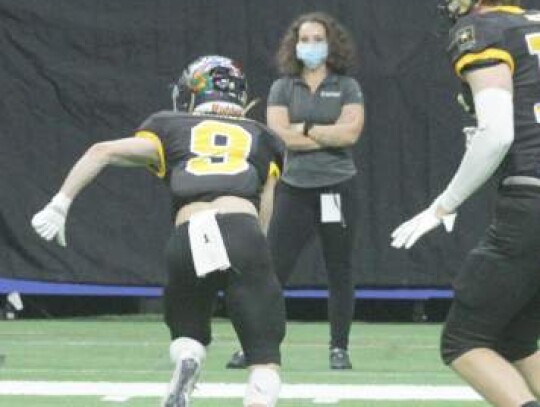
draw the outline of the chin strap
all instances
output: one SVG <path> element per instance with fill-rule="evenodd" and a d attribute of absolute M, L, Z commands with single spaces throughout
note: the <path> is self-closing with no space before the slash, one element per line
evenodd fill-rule
<path fill-rule="evenodd" d="M 244 109 L 244 116 L 246 116 L 249 111 L 260 102 L 260 98 L 255 98 L 257 99 L 254 99 L 250 102 L 248 103 Z"/>
<path fill-rule="evenodd" d="M 174 84 L 172 88 L 171 94 L 173 109 L 174 111 L 178 111 L 177 100 L 180 94 L 179 86 L 176 84 Z"/>

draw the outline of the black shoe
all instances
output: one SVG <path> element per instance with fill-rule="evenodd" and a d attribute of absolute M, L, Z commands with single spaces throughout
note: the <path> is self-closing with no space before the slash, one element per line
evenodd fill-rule
<path fill-rule="evenodd" d="M 347 350 L 340 348 L 331 349 L 329 358 L 330 364 L 330 368 L 333 369 L 339 370 L 352 369 L 352 366 Z"/>
<path fill-rule="evenodd" d="M 243 369 L 247 367 L 244 353 L 241 351 L 236 351 L 231 357 L 231 359 L 227 362 L 226 367 L 228 369 Z"/>

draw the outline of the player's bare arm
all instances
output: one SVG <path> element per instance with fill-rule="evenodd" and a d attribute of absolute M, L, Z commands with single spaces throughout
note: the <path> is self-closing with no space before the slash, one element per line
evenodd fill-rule
<path fill-rule="evenodd" d="M 510 69 L 504 62 L 489 67 L 472 70 L 465 74 L 465 78 L 471 87 L 478 121 L 476 132 L 471 141 L 454 176 L 444 191 L 427 209 L 408 221 L 396 228 L 392 234 L 392 246 L 398 248 L 404 247 L 407 249 L 413 246 L 418 239 L 444 222 L 445 218 L 456 212 L 457 208 L 492 176 L 503 160 L 514 139 L 514 128 L 512 90 L 512 77 Z M 453 219 L 447 220 L 446 229 L 451 231 L 453 223 Z"/>
<path fill-rule="evenodd" d="M 107 165 L 120 166 L 143 166 L 151 164 L 155 164 L 159 162 L 158 152 L 155 146 L 150 140 L 139 138 L 126 138 L 117 140 L 97 143 L 91 146 L 76 163 L 72 168 L 59 191 L 72 199 L 102 171 Z"/>
<path fill-rule="evenodd" d="M 499 166 L 514 139 L 514 128 L 512 92 L 512 75 L 508 65 L 501 63 L 493 66 L 474 70 L 466 74 L 465 78 L 471 87 L 478 120 L 476 133 L 472 139 L 453 178 L 442 195 L 436 213 L 440 216 L 453 212 L 469 197 L 490 178 Z"/>
<path fill-rule="evenodd" d="M 274 176 L 269 176 L 263 188 L 261 195 L 261 200 L 260 205 L 259 216 L 261 227 L 266 236 L 268 229 L 273 210 L 274 193 L 277 182 L 277 178 Z"/>
<path fill-rule="evenodd" d="M 107 165 L 126 166 L 141 166 L 159 163 L 159 154 L 155 144 L 148 139 L 136 138 L 127 138 L 114 141 L 96 143 L 88 149 L 72 168 L 59 191 L 45 207 L 32 218 L 32 225 L 35 231 L 45 240 L 55 239 L 60 246 L 66 246 L 65 225 L 67 214 L 73 200 L 83 188 L 89 184 Z"/>

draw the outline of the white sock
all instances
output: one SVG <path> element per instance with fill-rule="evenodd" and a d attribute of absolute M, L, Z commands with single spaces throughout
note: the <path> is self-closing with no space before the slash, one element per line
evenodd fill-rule
<path fill-rule="evenodd" d="M 261 367 L 256 367 L 251 370 L 246 388 L 246 391 L 244 399 L 244 407 L 256 406 L 275 407 L 278 398 L 281 385 L 281 380 L 277 370 L 269 367 L 259 366 Z"/>
<path fill-rule="evenodd" d="M 206 352 L 205 347 L 199 342 L 191 338 L 185 337 L 180 337 L 171 342 L 170 347 L 170 357 L 172 362 L 175 363 L 179 360 L 189 358 L 193 358 L 201 364 L 205 358 Z"/>

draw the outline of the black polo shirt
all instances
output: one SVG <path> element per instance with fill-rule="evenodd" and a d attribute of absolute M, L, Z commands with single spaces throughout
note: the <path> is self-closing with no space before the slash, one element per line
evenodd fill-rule
<path fill-rule="evenodd" d="M 349 104 L 363 104 L 363 96 L 358 82 L 351 77 L 329 74 L 320 85 L 313 95 L 307 84 L 299 77 L 284 77 L 277 80 L 273 83 L 268 96 L 268 106 L 284 106 L 288 108 L 290 123 L 310 122 L 314 124 L 327 125 L 334 124 L 341 114 L 343 106 Z M 342 182 L 356 174 L 356 168 L 353 160 L 351 147 L 341 147 L 337 148 L 329 148 L 313 151 L 295 151 L 287 150 L 282 181 L 293 186 L 307 188 L 326 186 Z"/>

